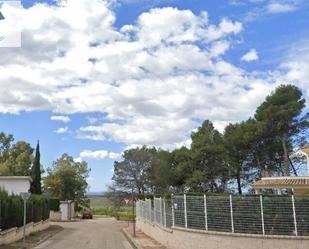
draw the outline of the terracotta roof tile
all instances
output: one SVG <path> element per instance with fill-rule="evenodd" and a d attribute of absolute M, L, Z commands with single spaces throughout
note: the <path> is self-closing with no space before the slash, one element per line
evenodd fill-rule
<path fill-rule="evenodd" d="M 272 187 L 270 186 L 278 187 L 293 186 L 298 187 L 302 186 L 307 187 L 309 188 L 309 177 L 277 177 L 271 178 L 273 177 L 269 177 L 267 178 L 263 178 L 260 180 L 259 180 L 252 184 L 253 187 Z"/>

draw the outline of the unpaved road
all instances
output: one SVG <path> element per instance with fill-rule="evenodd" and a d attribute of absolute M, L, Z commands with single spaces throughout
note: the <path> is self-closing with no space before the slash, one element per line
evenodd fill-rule
<path fill-rule="evenodd" d="M 56 223 L 62 226 L 64 230 L 60 232 L 53 237 L 34 248 L 36 249 L 133 249 L 129 243 L 121 232 L 121 228 L 123 227 L 123 223 L 119 223 L 112 218 L 96 218 L 93 220 L 83 220 L 74 222 L 60 223 Z"/>

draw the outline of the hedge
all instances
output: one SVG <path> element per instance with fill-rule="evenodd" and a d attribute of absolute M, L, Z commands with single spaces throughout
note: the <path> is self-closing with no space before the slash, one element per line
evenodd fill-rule
<path fill-rule="evenodd" d="M 1 203 L 0 210 L 0 229 L 3 230 L 8 229 L 14 227 L 21 227 L 23 224 L 23 201 L 21 197 L 16 195 L 9 196 L 6 192 L 0 190 L 0 199 Z M 27 212 L 26 217 L 27 223 L 32 222 L 38 222 L 42 220 L 46 220 L 49 218 L 50 206 L 50 201 L 48 197 L 39 195 L 31 195 L 27 203 Z"/>
<path fill-rule="evenodd" d="M 60 210 L 60 199 L 55 197 L 52 197 L 48 200 L 50 200 L 50 210 L 57 212 Z"/>

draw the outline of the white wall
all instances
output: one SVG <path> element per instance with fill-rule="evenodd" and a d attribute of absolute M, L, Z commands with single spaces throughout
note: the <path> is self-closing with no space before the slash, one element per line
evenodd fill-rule
<path fill-rule="evenodd" d="M 61 218 L 62 221 L 68 221 L 69 219 L 69 203 L 67 202 L 60 202 L 60 210 L 62 215 Z"/>
<path fill-rule="evenodd" d="M 168 248 L 173 249 L 309 249 L 309 237 L 281 236 L 276 236 L 268 235 L 264 236 L 260 235 L 238 234 L 214 232 L 208 232 L 199 230 L 175 228 L 171 230 L 162 228 L 148 222 L 137 220 L 136 226 L 147 235 L 151 237 Z"/>
<path fill-rule="evenodd" d="M 30 189 L 30 180 L 28 179 L 0 179 L 0 187 L 1 189 L 5 189 L 8 193 L 9 195 L 14 193 L 18 195 L 19 194 L 22 192 L 28 192 Z"/>
<path fill-rule="evenodd" d="M 75 217 L 75 206 L 74 201 L 61 201 L 60 204 L 60 208 L 61 214 L 62 212 L 61 219 L 62 221 L 66 221 L 70 220 Z"/>

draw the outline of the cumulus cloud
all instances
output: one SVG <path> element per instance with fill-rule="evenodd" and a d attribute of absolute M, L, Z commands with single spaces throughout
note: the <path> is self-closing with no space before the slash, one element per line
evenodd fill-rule
<path fill-rule="evenodd" d="M 94 120 L 79 129 L 77 136 L 83 139 L 117 141 L 129 146 L 146 144 L 169 148 L 190 143 L 190 132 L 200 124 L 200 120 L 208 119 L 213 120 L 217 128 L 223 129 L 223 124 L 239 121 L 253 114 L 256 107 L 270 91 L 280 83 L 278 75 L 268 72 L 251 74 L 222 58 L 229 50 L 244 28 L 240 21 L 223 18 L 214 24 L 206 11 L 196 14 L 189 10 L 180 10 L 176 8 L 156 8 L 140 14 L 135 23 L 115 28 L 116 17 L 110 5 L 110 1 L 94 0 L 68 0 L 67 4 L 62 6 L 51 6 L 44 4 L 38 4 L 28 9 L 20 9 L 19 19 L 23 27 L 23 43 L 21 49 L 1 49 L 0 66 L 0 113 L 14 113 L 39 110 L 50 111 L 64 116 L 74 113 L 101 113 L 103 118 Z M 58 131 L 69 132 L 65 127 Z M 299 82 L 299 86 L 306 86 Z"/>
<path fill-rule="evenodd" d="M 97 160 L 111 159 L 113 160 L 118 159 L 122 156 L 121 155 L 120 153 L 111 152 L 104 150 L 90 151 L 92 150 L 85 150 L 81 152 L 78 158 L 75 160 L 80 161 L 88 159 Z"/>
<path fill-rule="evenodd" d="M 241 57 L 241 61 L 251 62 L 253 61 L 257 61 L 259 58 L 257 51 L 254 49 L 252 49 L 249 51 Z"/>
<path fill-rule="evenodd" d="M 65 123 L 67 123 L 71 121 L 69 117 L 67 116 L 51 116 L 50 120 L 51 119 L 53 121 L 57 121 Z"/>
<path fill-rule="evenodd" d="M 67 127 L 63 127 L 56 129 L 54 132 L 58 134 L 64 134 L 69 132 L 69 128 Z"/>
<path fill-rule="evenodd" d="M 309 40 L 305 39 L 304 41 L 298 42 L 292 45 L 292 48 L 282 63 L 281 68 L 285 70 L 285 74 L 278 77 L 282 77 L 282 80 L 286 82 L 291 82 L 296 84 L 304 90 L 305 96 L 307 99 L 307 104 L 309 101 L 309 85 L 308 81 L 309 77 Z"/>

